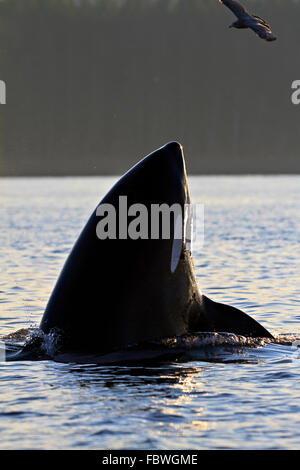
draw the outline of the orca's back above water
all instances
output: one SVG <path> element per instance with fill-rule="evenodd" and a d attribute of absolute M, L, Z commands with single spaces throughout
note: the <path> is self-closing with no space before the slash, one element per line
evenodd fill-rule
<path fill-rule="evenodd" d="M 188 239 L 189 225 L 185 209 L 190 200 L 182 148 L 180 144 L 172 142 L 154 152 L 142 160 L 122 177 L 104 198 L 91 216 L 67 259 L 47 306 L 40 325 L 42 331 L 47 334 L 53 330 L 59 332 L 61 348 L 65 350 L 75 350 L 83 352 L 105 352 L 123 348 L 130 345 L 197 331 L 224 331 L 254 337 L 272 337 L 270 333 L 249 316 L 235 308 L 213 302 L 198 291 Z M 182 238 L 177 240 L 175 227 L 176 223 L 175 216 L 172 220 L 170 236 L 164 239 L 160 235 L 159 239 L 133 239 L 119 234 L 121 211 L 119 207 L 120 197 L 126 197 L 128 209 L 137 203 L 147 208 L 150 215 L 153 205 L 181 206 L 183 218 L 181 222 Z M 99 208 L 105 209 L 104 203 L 113 206 L 116 211 L 115 237 L 100 240 L 98 232 Z M 151 231 L 149 218 L 148 234 Z M 134 219 L 129 217 L 128 223 Z"/>

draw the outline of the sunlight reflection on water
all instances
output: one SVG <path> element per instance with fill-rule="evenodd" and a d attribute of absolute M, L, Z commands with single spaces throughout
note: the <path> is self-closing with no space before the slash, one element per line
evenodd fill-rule
<path fill-rule="evenodd" d="M 2 432 L 1 448 L 151 448 L 155 449 L 174 448 L 300 448 L 300 383 L 298 351 L 289 346 L 267 345 L 259 348 L 236 353 L 216 351 L 216 362 L 206 362 L 193 354 L 183 363 L 174 363 L 153 367 L 108 367 L 61 364 L 50 361 L 38 363 L 2 363 L 0 377 L 0 425 Z M 274 333 L 299 333 L 300 309 L 300 177 L 190 177 L 192 201 L 205 204 L 205 241 L 202 249 L 195 243 L 193 253 L 197 277 L 201 290 L 214 300 L 228 303 L 246 311 Z M 38 178 L 0 179 L 1 220 L 0 241 L 0 281 L 1 335 L 38 324 L 54 284 L 67 255 L 91 212 L 117 178 Z M 229 362 L 244 355 L 245 362 Z"/>

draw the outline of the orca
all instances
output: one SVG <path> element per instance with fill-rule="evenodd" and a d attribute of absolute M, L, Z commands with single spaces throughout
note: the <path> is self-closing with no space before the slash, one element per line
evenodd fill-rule
<path fill-rule="evenodd" d="M 103 353 L 119 350 L 128 346 L 195 332 L 227 332 L 245 336 L 273 338 L 267 330 L 251 317 L 236 308 L 212 301 L 200 292 L 197 283 L 193 263 L 190 242 L 190 227 L 191 219 L 185 209 L 191 203 L 182 145 L 177 142 L 171 142 L 142 159 L 117 182 L 100 203 L 92 214 L 67 259 L 50 298 L 40 324 L 40 329 L 46 334 L 56 331 L 59 335 L 61 351 L 77 351 L 83 353 Z M 104 219 L 104 210 L 102 219 L 98 214 L 109 205 L 115 208 L 118 226 L 122 216 L 119 205 L 120 197 L 126 197 L 129 207 L 137 204 L 142 205 L 150 211 L 152 206 L 166 204 L 170 207 L 175 204 L 182 209 L 181 237 L 177 237 L 175 215 L 172 219 L 170 237 L 163 237 L 160 229 L 159 237 L 125 237 L 116 230 L 113 237 L 101 238 L 97 233 L 99 221 Z"/>
<path fill-rule="evenodd" d="M 198 289 L 191 251 L 192 218 L 190 209 L 191 203 L 182 145 L 177 142 L 170 142 L 144 158 L 125 174 L 113 187 L 94 210 L 69 255 L 60 274 L 45 310 L 37 333 L 28 339 L 23 347 L 0 345 L 0 356 L 7 361 L 52 359 L 62 362 L 96 362 L 100 364 L 111 364 L 136 360 L 136 347 L 141 361 L 177 356 L 180 351 L 180 346 L 173 351 L 164 349 L 164 340 L 190 334 L 231 333 L 248 337 L 274 339 L 271 333 L 250 316 L 234 307 L 216 302 L 210 299 Z M 164 231 L 162 226 L 152 228 L 151 223 L 153 207 L 175 209 L 169 212 L 170 230 Z M 110 233 L 98 228 L 107 229 L 109 209 L 113 209 L 112 229 Z M 134 217 L 133 208 L 147 211 L 147 217 Z M 50 354 L 45 344 L 47 337 L 53 350 Z M 124 215 L 123 198 L 130 210 Z M 130 226 L 133 222 L 135 229 L 130 233 Z M 147 226 L 142 230 L 142 221 Z M 124 231 L 124 219 L 127 225 Z"/>

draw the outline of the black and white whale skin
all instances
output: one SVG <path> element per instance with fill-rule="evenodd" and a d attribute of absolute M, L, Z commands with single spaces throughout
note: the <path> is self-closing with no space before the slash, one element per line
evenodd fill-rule
<path fill-rule="evenodd" d="M 77 351 L 83 353 L 101 353 L 119 350 L 133 344 L 138 344 L 193 332 L 228 332 L 251 337 L 273 337 L 266 329 L 253 319 L 238 309 L 212 301 L 200 292 L 198 288 L 188 241 L 184 239 L 174 241 L 174 221 L 169 239 L 99 239 L 95 231 L 100 219 L 95 209 L 74 246 L 65 264 L 45 310 L 40 326 L 45 335 L 57 330 L 60 335 L 60 346 L 62 351 Z M 184 206 L 190 203 L 190 199 L 182 147 L 178 142 L 171 142 L 144 158 L 119 180 L 99 204 L 113 204 L 118 215 L 119 196 L 127 196 L 128 206 L 136 203 L 145 205 L 150 210 L 151 204 L 180 204 L 184 214 Z"/>

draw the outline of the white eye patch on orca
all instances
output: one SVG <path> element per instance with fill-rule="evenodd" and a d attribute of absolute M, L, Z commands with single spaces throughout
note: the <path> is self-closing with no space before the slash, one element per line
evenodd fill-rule
<path fill-rule="evenodd" d="M 191 251 L 192 251 L 193 231 L 193 218 L 194 214 L 193 209 L 193 205 L 191 204 L 187 204 L 185 205 L 184 226 L 184 241 L 186 250 Z"/>
<path fill-rule="evenodd" d="M 171 259 L 171 272 L 174 273 L 178 265 L 180 258 L 182 250 L 183 241 L 182 226 L 183 225 L 182 220 L 182 216 L 183 215 L 179 214 L 176 219 L 175 224 L 174 238 L 173 241 Z"/>

